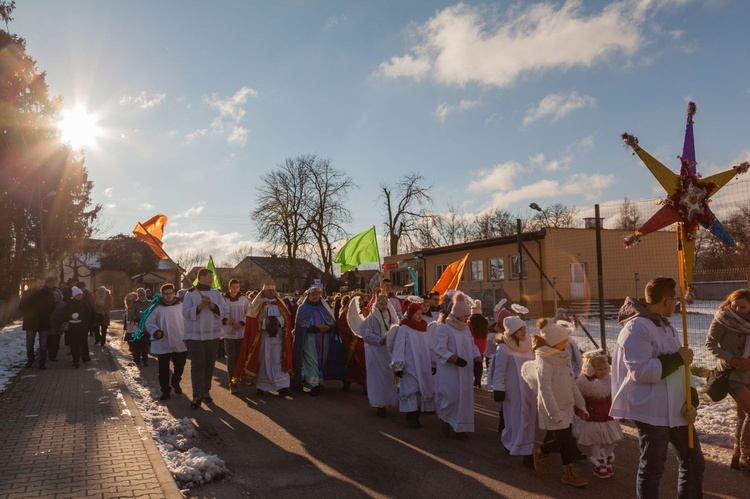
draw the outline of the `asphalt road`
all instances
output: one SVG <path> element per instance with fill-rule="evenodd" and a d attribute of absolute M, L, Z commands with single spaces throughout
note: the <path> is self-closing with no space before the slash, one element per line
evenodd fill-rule
<path fill-rule="evenodd" d="M 377 418 L 360 386 L 352 385 L 350 392 L 343 392 L 341 382 L 327 382 L 325 391 L 319 398 L 296 392 L 282 399 L 270 394 L 257 396 L 253 386 L 241 386 L 239 395 L 231 395 L 226 388 L 226 372 L 222 360 L 218 363 L 211 393 L 214 403 L 197 410 L 189 408 L 190 384 L 188 360 L 182 396 L 174 396 L 165 403 L 176 418 L 191 417 L 200 435 L 199 448 L 222 457 L 231 473 L 226 479 L 190 490 L 189 496 L 226 498 L 249 497 L 297 498 L 302 497 L 348 498 L 365 497 L 513 497 L 634 497 L 638 452 L 636 439 L 629 435 L 616 449 L 615 477 L 605 480 L 594 478 L 589 462 L 578 463 L 578 469 L 591 483 L 584 489 L 576 489 L 559 482 L 561 463 L 558 453 L 548 459 L 548 473 L 544 478 L 521 465 L 520 458 L 507 456 L 497 434 L 497 406 L 489 392 L 475 390 L 475 432 L 468 441 L 444 437 L 440 432 L 436 416 L 422 415 L 423 428 L 415 430 L 407 427 L 403 415 L 391 408 L 386 419 Z M 705 497 L 749 497 L 750 473 L 732 470 L 728 468 L 729 451 L 704 445 L 707 462 L 704 489 Z M 662 497 L 676 497 L 677 467 L 675 457 L 670 453 L 661 490 Z M 158 386 L 155 359 L 148 368 L 141 368 L 154 387 Z"/>

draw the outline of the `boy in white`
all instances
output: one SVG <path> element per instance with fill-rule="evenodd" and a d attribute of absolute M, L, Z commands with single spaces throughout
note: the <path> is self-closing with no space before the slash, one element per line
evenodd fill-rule
<path fill-rule="evenodd" d="M 213 271 L 203 268 L 198 273 L 198 284 L 186 294 L 182 306 L 182 310 L 185 326 L 185 337 L 191 363 L 191 380 L 193 391 L 193 398 L 190 404 L 191 408 L 199 408 L 202 402 L 211 403 L 210 391 L 214 368 L 218 353 L 221 333 L 222 319 L 228 315 L 225 301 L 220 291 L 211 287 L 213 280 Z"/>
<path fill-rule="evenodd" d="M 150 352 L 158 358 L 158 377 L 162 393 L 160 400 L 165 400 L 170 398 L 172 387 L 178 395 L 182 393 L 180 385 L 187 355 L 187 349 L 184 339 L 184 323 L 179 300 L 177 299 L 174 285 L 169 282 L 161 286 L 161 298 L 157 306 L 148 318 L 146 325 L 146 329 L 153 339 Z M 175 367 L 170 381 L 169 372 L 170 360 Z"/>
<path fill-rule="evenodd" d="M 223 327 L 221 338 L 224 344 L 227 355 L 227 362 L 226 364 L 229 382 L 229 387 L 230 393 L 234 394 L 238 391 L 236 383 L 232 381 L 237 363 L 237 359 L 241 348 L 244 337 L 245 323 L 245 318 L 250 302 L 245 295 L 240 293 L 240 282 L 236 279 L 231 279 L 229 283 L 229 290 L 224 297 L 227 305 L 228 315 L 223 321 Z"/>

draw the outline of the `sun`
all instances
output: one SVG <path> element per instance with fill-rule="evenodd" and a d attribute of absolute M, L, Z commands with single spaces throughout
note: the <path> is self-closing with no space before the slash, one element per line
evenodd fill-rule
<path fill-rule="evenodd" d="M 61 139 L 65 142 L 69 143 L 73 149 L 80 149 L 86 147 L 96 145 L 96 140 L 101 134 L 102 130 L 98 125 L 96 116 L 88 113 L 83 107 L 78 107 L 72 110 L 64 110 L 62 113 L 62 118 L 57 125 L 61 132 Z"/>

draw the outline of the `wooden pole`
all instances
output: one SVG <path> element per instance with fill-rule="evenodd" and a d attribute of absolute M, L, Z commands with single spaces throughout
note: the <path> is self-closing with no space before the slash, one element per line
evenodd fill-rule
<path fill-rule="evenodd" d="M 683 331 L 683 342 L 685 347 L 689 347 L 686 304 L 684 299 L 687 287 L 687 280 L 684 249 L 685 237 L 683 224 L 679 223 L 677 232 L 678 238 L 678 257 L 679 277 L 680 301 Z M 686 393 L 686 407 L 689 412 L 692 407 L 690 364 L 685 364 L 685 371 Z M 689 449 L 694 449 L 693 434 L 693 423 L 688 423 L 688 445 Z"/>

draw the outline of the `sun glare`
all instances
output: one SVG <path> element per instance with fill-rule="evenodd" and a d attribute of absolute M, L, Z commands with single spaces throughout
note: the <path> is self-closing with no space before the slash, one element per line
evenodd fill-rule
<path fill-rule="evenodd" d="M 64 142 L 68 142 L 73 149 L 78 149 L 95 145 L 97 137 L 101 136 L 101 129 L 97 124 L 97 116 L 87 113 L 85 109 L 79 107 L 72 110 L 64 110 L 58 126 L 61 131 L 61 137 Z"/>

